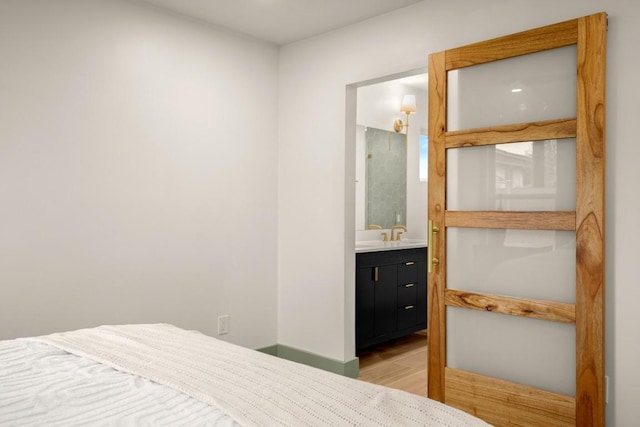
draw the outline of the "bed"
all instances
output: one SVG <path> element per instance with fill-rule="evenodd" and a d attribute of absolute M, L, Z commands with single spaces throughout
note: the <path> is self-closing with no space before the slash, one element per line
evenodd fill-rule
<path fill-rule="evenodd" d="M 400 426 L 487 426 L 484 422 L 463 412 L 426 398 L 348 378 L 237 346 L 194 331 L 188 331 L 166 324 L 104 326 L 37 337 L 0 341 L 0 426 L 61 426 L 84 425 L 157 426 Z"/>

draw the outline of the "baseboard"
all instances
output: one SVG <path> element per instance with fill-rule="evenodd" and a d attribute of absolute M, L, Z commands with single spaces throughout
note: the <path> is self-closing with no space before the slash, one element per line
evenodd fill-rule
<path fill-rule="evenodd" d="M 258 349 L 257 350 L 257 351 L 274 356 L 278 356 L 278 344 Z"/>
<path fill-rule="evenodd" d="M 288 360 L 317 368 L 352 378 L 357 378 L 359 375 L 359 360 L 357 357 L 351 360 L 344 362 L 336 360 L 283 345 L 277 344 L 257 350 L 261 352 Z"/>

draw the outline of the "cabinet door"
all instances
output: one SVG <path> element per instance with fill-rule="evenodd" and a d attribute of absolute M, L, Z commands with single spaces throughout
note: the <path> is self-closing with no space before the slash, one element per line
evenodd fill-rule
<path fill-rule="evenodd" d="M 358 268 L 356 272 L 356 338 L 357 346 L 360 347 L 365 340 L 373 339 L 374 335 L 375 301 L 374 272 L 374 268 L 370 267 Z"/>
<path fill-rule="evenodd" d="M 377 337 L 396 332 L 397 326 L 397 265 L 386 265 L 377 267 L 378 270 L 377 281 L 374 281 L 375 293 L 375 336 Z"/>

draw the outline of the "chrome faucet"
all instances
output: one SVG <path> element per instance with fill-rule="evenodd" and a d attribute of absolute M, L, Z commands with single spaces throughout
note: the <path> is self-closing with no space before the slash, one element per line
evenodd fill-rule
<path fill-rule="evenodd" d="M 400 236 L 403 232 L 399 232 L 394 236 L 394 231 L 397 230 L 402 230 L 406 233 L 408 231 L 407 227 L 403 225 L 399 225 L 397 226 L 392 226 L 391 229 L 390 234 L 390 239 L 391 241 L 395 241 L 400 240 Z"/>

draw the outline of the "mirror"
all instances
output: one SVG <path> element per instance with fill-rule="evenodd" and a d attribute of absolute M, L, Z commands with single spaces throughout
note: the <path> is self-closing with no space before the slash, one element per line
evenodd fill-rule
<path fill-rule="evenodd" d="M 422 141 L 423 157 L 426 153 L 427 117 L 427 74 L 422 73 L 361 86 L 357 88 L 356 139 L 356 231 L 366 230 L 368 227 L 388 229 L 395 225 L 406 225 L 409 230 L 406 234 L 407 238 L 426 239 L 427 184 L 425 171 L 420 170 Z M 405 95 L 415 95 L 416 112 L 409 115 L 401 112 L 401 104 Z M 394 124 L 398 119 L 403 120 L 399 133 L 394 128 Z M 423 168 L 427 161 L 423 158 Z"/>
<path fill-rule="evenodd" d="M 365 202 L 365 228 L 370 229 L 378 227 L 387 229 L 393 226 L 406 224 L 406 215 L 407 199 L 406 195 L 407 163 L 406 134 L 373 128 L 365 128 Z"/>

